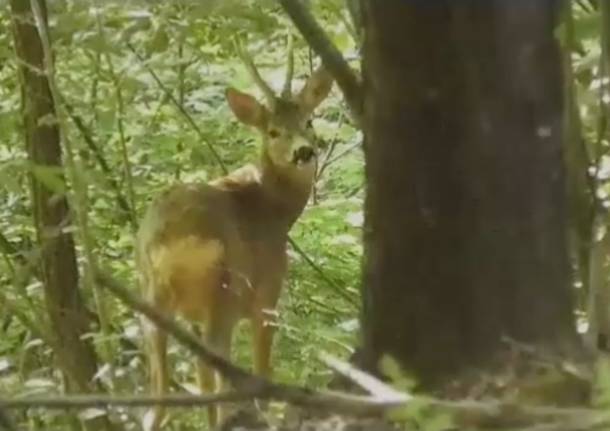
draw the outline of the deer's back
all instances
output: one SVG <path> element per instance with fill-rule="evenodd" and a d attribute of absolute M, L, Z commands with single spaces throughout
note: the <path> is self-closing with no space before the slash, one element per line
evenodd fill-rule
<path fill-rule="evenodd" d="M 232 311 L 240 315 L 247 314 L 259 280 L 270 273 L 282 276 L 285 269 L 285 232 L 271 227 L 269 223 L 268 205 L 262 204 L 262 193 L 257 182 L 243 179 L 239 183 L 229 177 L 210 184 L 181 184 L 171 187 L 154 202 L 145 216 L 138 235 L 137 259 L 145 295 L 156 303 L 162 303 L 170 310 L 179 312 L 188 318 L 199 319 L 208 314 L 212 304 L 222 301 L 226 312 Z"/>

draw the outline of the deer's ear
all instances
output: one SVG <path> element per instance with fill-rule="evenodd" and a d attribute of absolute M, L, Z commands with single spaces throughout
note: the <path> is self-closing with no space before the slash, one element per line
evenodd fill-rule
<path fill-rule="evenodd" d="M 227 88 L 225 93 L 230 108 L 239 121 L 245 124 L 261 128 L 264 124 L 266 119 L 266 108 L 257 101 L 253 96 L 239 91 L 233 88 Z"/>
<path fill-rule="evenodd" d="M 333 83 L 333 77 L 324 67 L 320 67 L 312 74 L 305 84 L 298 96 L 298 100 L 303 110 L 307 113 L 311 113 L 329 94 Z"/>

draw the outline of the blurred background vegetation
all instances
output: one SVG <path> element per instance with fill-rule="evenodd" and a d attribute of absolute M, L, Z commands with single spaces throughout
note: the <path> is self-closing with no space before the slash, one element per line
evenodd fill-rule
<path fill-rule="evenodd" d="M 277 89 L 284 76 L 287 34 L 295 34 L 296 74 L 301 81 L 319 63 L 275 1 L 243 0 L 174 1 L 170 2 L 137 1 L 49 0 L 49 22 L 56 64 L 57 84 L 71 113 L 64 129 L 78 151 L 78 174 L 86 188 L 90 228 L 96 253 L 128 285 L 135 289 L 133 241 L 136 225 L 149 201 L 173 181 L 205 181 L 223 174 L 208 148 L 212 145 L 230 170 L 256 158 L 259 149 L 255 133 L 236 123 L 225 102 L 224 89 L 230 85 L 259 95 L 235 49 L 236 41 L 246 46 L 264 77 Z M 292 248 L 290 271 L 280 305 L 280 326 L 274 347 L 274 373 L 277 380 L 321 387 L 327 384 L 331 374 L 317 359 L 321 350 L 347 359 L 357 343 L 358 326 L 364 163 L 361 148 L 362 136 L 352 123 L 336 87 L 313 121 L 315 129 L 324 142 L 313 198 L 291 234 L 309 260 Z M 67 187 L 55 171 L 30 165 L 24 148 L 17 63 L 13 48 L 10 11 L 4 6 L 0 10 L 0 243 L 0 393 L 19 395 L 45 394 L 56 389 L 61 380 L 45 338 L 49 329 L 40 281 L 26 277 L 27 263 L 37 255 L 28 181 L 28 171 L 57 192 Z M 582 141 L 568 143 L 577 147 L 571 172 L 591 172 L 588 194 L 574 212 L 589 221 L 575 224 L 576 230 L 593 236 L 596 205 L 607 206 L 609 169 L 605 92 L 610 42 L 610 23 L 592 2 L 573 1 L 557 31 L 566 55 L 567 93 L 572 95 L 576 114 L 568 125 L 580 128 Z M 141 333 L 136 315 L 108 297 L 111 332 L 90 334 L 96 345 L 112 346 L 96 377 L 116 393 L 143 392 L 147 385 L 145 361 L 139 348 Z M 312 11 L 340 50 L 356 69 L 359 64 L 359 31 L 342 0 L 310 0 Z M 169 349 L 175 380 L 187 390 L 195 390 L 193 358 L 175 344 Z M 249 364 L 250 348 L 246 323 L 238 331 L 234 352 L 237 363 Z M 172 423 L 170 429 L 200 429 L 202 415 L 188 412 Z M 578 257 L 577 289 L 586 289 L 590 256 L 585 251 Z M 62 416 L 31 414 L 32 430 L 62 424 Z M 86 303 L 95 310 L 93 292 L 84 291 Z M 580 310 L 584 317 L 588 301 L 582 295 Z"/>
<path fill-rule="evenodd" d="M 207 146 L 212 145 L 230 170 L 258 158 L 258 138 L 255 132 L 237 123 L 225 102 L 224 91 L 228 85 L 259 95 L 236 51 L 236 41 L 246 46 L 265 79 L 276 88 L 281 86 L 285 71 L 287 34 L 295 31 L 281 10 L 270 1 L 140 2 L 49 1 L 49 22 L 55 55 L 57 84 L 72 114 L 66 129 L 79 154 L 79 174 L 86 185 L 90 226 L 97 257 L 110 264 L 117 275 L 135 289 L 133 252 L 134 230 L 149 201 L 174 181 L 205 181 L 223 174 Z M 323 385 L 328 381 L 329 371 L 317 361 L 321 349 L 345 358 L 352 352 L 357 330 L 363 187 L 362 139 L 347 117 L 337 89 L 314 118 L 314 127 L 324 143 L 314 198 L 291 235 L 318 269 L 314 269 L 302 256 L 292 250 L 290 272 L 280 307 L 280 327 L 274 350 L 275 375 L 278 380 Z M 49 347 L 42 340 L 47 329 L 41 283 L 34 280 L 24 286 L 15 281 L 21 276 L 7 247 L 0 262 L 0 392 L 16 394 L 41 394 L 57 387 L 58 376 Z M 28 260 L 36 251 L 27 173 L 29 168 L 23 140 L 19 84 L 11 38 L 9 9 L 0 7 L 0 232 Z M 139 348 L 141 337 L 138 317 L 113 300 L 108 308 L 112 331 L 109 335 L 92 334 L 96 344 L 110 342 L 112 362 L 101 367 L 98 377 L 116 392 L 141 391 L 147 386 L 145 360 Z M 356 60 L 357 52 L 354 27 L 341 1 L 319 1 L 312 4 L 320 20 L 341 50 Z M 194 360 L 174 344 L 169 353 L 175 368 L 175 380 L 194 390 Z M 320 62 L 297 35 L 295 39 L 296 85 Z M 250 346 L 245 322 L 238 332 L 233 353 L 240 364 L 249 364 Z M 34 174 L 54 190 L 65 188 L 54 171 L 34 168 Z M 85 292 L 87 303 L 93 308 L 93 292 Z"/>

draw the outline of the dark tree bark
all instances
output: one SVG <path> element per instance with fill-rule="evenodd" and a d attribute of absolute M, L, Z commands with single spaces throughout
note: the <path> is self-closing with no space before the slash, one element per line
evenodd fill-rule
<path fill-rule="evenodd" d="M 41 269 L 47 310 L 52 327 L 53 347 L 59 366 L 67 378 L 69 389 L 76 392 L 88 392 L 94 389 L 93 378 L 96 372 L 97 364 L 94 349 L 83 337 L 90 329 L 88 314 L 79 291 L 77 262 L 73 237 L 66 229 L 72 223 L 66 195 L 48 188 L 36 175 L 31 174 L 31 183 L 34 218 L 41 255 Z M 19 71 L 22 93 L 24 127 L 28 157 L 34 167 L 61 172 L 62 166 L 60 139 L 55 109 L 47 77 L 44 73 L 42 44 L 34 20 L 29 0 L 11 0 L 15 47 L 19 62 Z M 99 420 L 97 425 L 104 425 Z M 63 174 L 59 178 L 64 181 Z"/>
<path fill-rule="evenodd" d="M 562 91 L 561 58 L 553 34 L 559 3 L 553 0 L 517 2 L 503 0 L 473 1 L 438 0 L 431 2 L 412 0 L 393 1 L 363 0 L 365 27 L 364 56 L 364 119 L 367 189 L 366 205 L 363 334 L 363 359 L 373 369 L 383 353 L 391 354 L 429 386 L 471 365 L 488 363 L 501 348 L 502 336 L 554 349 L 570 349 L 575 342 L 566 236 L 566 212 L 562 138 Z"/>

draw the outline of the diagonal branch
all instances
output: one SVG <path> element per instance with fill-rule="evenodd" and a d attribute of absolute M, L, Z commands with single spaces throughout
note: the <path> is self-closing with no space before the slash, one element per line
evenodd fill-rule
<path fill-rule="evenodd" d="M 153 322 L 161 329 L 169 333 L 188 349 L 215 368 L 233 384 L 236 388 L 255 387 L 259 383 L 258 378 L 227 361 L 204 346 L 194 334 L 182 328 L 171 318 L 159 312 L 152 306 L 140 300 L 134 295 L 124 288 L 115 280 L 106 273 L 96 272 L 95 277 L 97 282 L 115 295 L 131 308 L 136 311 L 144 315 Z"/>
<path fill-rule="evenodd" d="M 307 254 L 293 238 L 288 237 L 288 241 L 289 243 L 296 253 L 300 255 L 305 261 L 327 284 L 340 296 L 354 306 L 358 306 L 357 300 L 344 289 L 334 280 Z"/>
<path fill-rule="evenodd" d="M 369 374 L 355 367 L 351 364 L 334 357 L 326 353 L 322 352 L 319 356 L 320 360 L 328 366 L 340 374 L 349 379 L 365 390 L 370 394 L 378 398 L 390 401 L 406 397 L 411 398 L 410 395 L 398 391 Z"/>
<path fill-rule="evenodd" d="M 383 413 L 392 408 L 403 405 L 409 401 L 410 396 L 396 392 L 396 397 L 381 399 L 376 396 L 364 396 L 325 391 L 316 391 L 303 387 L 274 383 L 263 377 L 256 376 L 241 368 L 213 352 L 201 342 L 199 338 L 176 323 L 175 320 L 163 314 L 131 293 L 106 272 L 96 271 L 95 278 L 98 283 L 116 296 L 132 309 L 141 313 L 163 330 L 172 336 L 190 351 L 213 367 L 232 383 L 236 390 L 247 393 L 251 398 L 280 400 L 303 407 L 361 416 L 368 416 Z"/>
<path fill-rule="evenodd" d="M 99 146 L 93 138 L 93 134 L 89 128 L 85 125 L 81 117 L 75 113 L 73 106 L 60 93 L 61 100 L 69 117 L 79 131 L 88 148 L 93 154 L 100 168 L 105 175 L 104 177 L 108 185 L 114 190 L 117 203 L 122 212 L 124 213 L 134 229 L 137 222 L 135 216 L 135 209 L 131 207 L 127 200 L 123 195 L 119 185 L 112 175 L 113 173 Z"/>
<path fill-rule="evenodd" d="M 147 71 L 159 87 L 174 105 L 183 115 L 201 140 L 205 143 L 216 162 L 224 173 L 229 173 L 227 168 L 215 147 L 209 141 L 205 136 L 202 130 L 188 113 L 182 104 L 181 105 L 163 83 L 155 71 L 146 63 L 144 58 L 140 55 L 131 43 L 127 42 L 126 45 L 128 48 L 135 56 L 140 63 Z"/>
<path fill-rule="evenodd" d="M 168 407 L 196 407 L 226 402 L 248 401 L 254 398 L 253 394 L 247 391 L 232 391 L 215 394 L 196 395 L 188 394 L 169 394 L 161 397 L 149 396 L 90 394 L 82 394 L 62 396 L 28 396 L 9 399 L 0 397 L 0 425 L 2 424 L 1 419 L 2 410 L 41 408 L 52 410 L 81 409 L 95 408 L 126 407 L 134 408 L 161 405 Z"/>
<path fill-rule="evenodd" d="M 356 124 L 360 127 L 363 107 L 362 104 L 362 87 L 359 79 L 355 73 L 350 67 L 338 49 L 333 43 L 305 5 L 299 0 L 278 0 L 284 10 L 307 42 L 310 46 L 322 60 L 324 65 L 334 77 L 346 100 Z"/>

